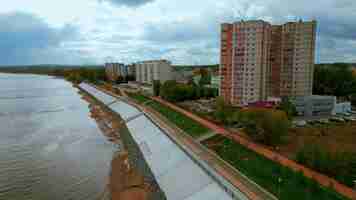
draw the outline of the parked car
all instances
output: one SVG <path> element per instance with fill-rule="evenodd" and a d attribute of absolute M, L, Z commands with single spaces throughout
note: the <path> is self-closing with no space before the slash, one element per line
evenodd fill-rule
<path fill-rule="evenodd" d="M 300 121 L 295 121 L 294 124 L 298 127 L 303 127 L 307 125 L 307 122 L 304 120 L 298 120 Z"/>
<path fill-rule="evenodd" d="M 329 122 L 329 120 L 327 119 L 321 119 L 320 118 L 319 123 L 324 124 L 328 124 Z"/>
<path fill-rule="evenodd" d="M 352 115 L 351 113 L 343 113 L 344 116 L 348 117 Z"/>
<path fill-rule="evenodd" d="M 356 121 L 356 119 L 350 116 L 348 117 L 344 117 L 344 120 L 347 121 Z"/>
<path fill-rule="evenodd" d="M 313 120 L 307 120 L 307 123 L 311 125 L 314 125 L 316 122 Z"/>
<path fill-rule="evenodd" d="M 334 117 L 330 119 L 331 121 L 338 122 L 344 122 L 346 121 L 342 118 L 338 117 Z"/>

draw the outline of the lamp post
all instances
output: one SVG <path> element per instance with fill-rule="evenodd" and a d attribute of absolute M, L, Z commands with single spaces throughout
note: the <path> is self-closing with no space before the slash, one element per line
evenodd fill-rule
<path fill-rule="evenodd" d="M 278 191 L 279 199 L 281 195 L 280 194 L 281 191 L 280 190 L 281 184 L 283 180 L 280 176 L 278 179 Z"/>

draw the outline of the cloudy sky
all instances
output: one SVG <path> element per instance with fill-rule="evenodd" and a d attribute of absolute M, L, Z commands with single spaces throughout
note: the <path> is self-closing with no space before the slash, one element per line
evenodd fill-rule
<path fill-rule="evenodd" d="M 307 20 L 316 19 L 318 23 L 317 48 L 316 62 L 356 62 L 356 0 L 206 0 L 59 0 L 12 0 L 2 2 L 0 9 L 0 65 L 19 64 L 42 64 L 46 63 L 61 64 L 98 64 L 108 61 L 116 61 L 128 63 L 140 60 L 165 58 L 172 60 L 174 64 L 207 64 L 219 62 L 219 41 L 220 23 L 236 21 L 242 19 L 263 19 L 276 24 L 299 19 Z"/>

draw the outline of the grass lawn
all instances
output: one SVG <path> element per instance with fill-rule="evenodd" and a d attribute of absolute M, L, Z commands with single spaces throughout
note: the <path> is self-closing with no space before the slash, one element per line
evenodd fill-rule
<path fill-rule="evenodd" d="M 193 120 L 180 113 L 173 110 L 157 102 L 151 102 L 147 104 L 147 105 L 159 112 L 169 120 L 194 138 L 197 138 L 209 132 L 209 129 L 205 127 Z"/>
<path fill-rule="evenodd" d="M 134 99 L 135 100 L 139 103 L 143 103 L 147 101 L 151 100 L 151 99 L 143 95 L 136 93 L 130 93 L 126 92 L 129 97 Z"/>
<path fill-rule="evenodd" d="M 203 126 L 197 122 L 174 110 L 155 101 L 153 101 L 148 103 L 145 105 L 149 106 L 160 113 L 170 121 L 180 128 L 192 137 L 197 138 L 209 132 L 209 129 Z M 134 93 L 130 93 L 129 96 L 134 99 L 140 103 L 143 103 L 152 100 L 147 97 L 143 95 Z"/>
<path fill-rule="evenodd" d="M 203 143 L 208 147 L 216 152 L 221 157 L 254 181 L 258 184 L 277 196 L 281 200 L 312 200 L 316 199 L 329 200 L 344 200 L 348 199 L 330 189 L 321 187 L 319 184 L 306 177 L 301 173 L 297 173 L 270 160 L 265 158 L 235 142 L 222 136 L 216 136 Z"/>

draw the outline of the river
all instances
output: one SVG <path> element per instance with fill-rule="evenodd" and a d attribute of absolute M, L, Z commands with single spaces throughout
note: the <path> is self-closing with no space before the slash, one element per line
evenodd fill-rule
<path fill-rule="evenodd" d="M 83 100 L 76 89 L 69 83 L 63 80 L 47 76 L 29 75 L 20 75 L 0 74 L 0 200 L 82 200 L 99 199 L 103 193 L 107 185 L 111 162 L 114 154 L 119 149 L 101 133 L 94 119 L 90 118 L 90 112 L 87 102 Z"/>

